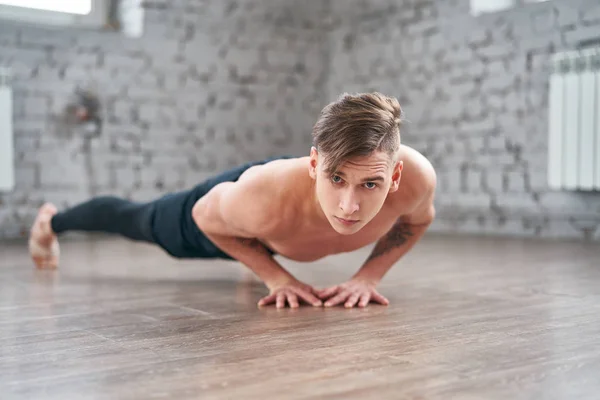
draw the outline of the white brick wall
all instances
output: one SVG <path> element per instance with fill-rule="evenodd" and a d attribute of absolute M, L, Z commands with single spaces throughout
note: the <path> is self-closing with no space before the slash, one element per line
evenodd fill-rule
<path fill-rule="evenodd" d="M 327 42 L 323 40 L 321 19 L 326 17 L 322 0 L 309 3 L 246 1 L 226 14 L 220 1 L 198 5 L 192 0 L 162 3 L 163 9 L 145 9 L 144 35 L 136 39 L 107 32 L 58 30 L 14 23 L 2 23 L 0 27 L 0 64 L 14 68 L 15 104 L 16 170 L 17 186 L 14 192 L 1 194 L 0 238 L 26 235 L 38 207 L 45 201 L 53 201 L 60 207 L 74 204 L 96 194 L 126 195 L 135 200 L 148 200 L 170 191 L 191 186 L 228 166 L 273 154 L 308 154 L 310 142 L 310 129 L 317 115 L 301 110 L 303 103 L 323 105 L 325 88 L 320 80 L 326 65 L 323 55 Z M 90 153 L 85 153 L 81 131 L 65 129 L 57 120 L 77 86 L 94 88 L 103 102 L 103 131 L 100 137 L 92 139 Z M 295 114 L 282 121 L 276 113 L 287 108 Z M 267 131 L 274 132 L 272 141 L 265 141 Z M 304 75 L 298 71 L 298 63 L 304 63 Z M 252 137 L 245 134 L 249 127 L 256 132 Z M 207 130 L 212 126 L 212 139 L 207 139 Z M 296 78 L 296 86 L 290 86 L 290 77 Z M 93 169 L 86 168 L 88 159 Z M 249 151 L 240 151 L 243 144 Z"/>
<path fill-rule="evenodd" d="M 332 35 L 339 38 L 339 32 L 352 32 L 361 46 L 359 51 L 332 47 L 332 70 L 328 84 L 330 98 L 362 72 L 370 70 L 367 62 L 378 63 L 378 69 L 390 71 L 389 80 L 402 89 L 397 93 L 408 100 L 404 108 L 411 125 L 404 133 L 403 140 L 427 154 L 440 174 L 437 203 L 439 213 L 433 230 L 444 232 L 475 232 L 508 235 L 591 239 L 592 235 L 568 222 L 569 217 L 586 217 L 600 231 L 600 194 L 551 193 L 546 184 L 548 64 L 553 51 L 575 48 L 580 41 L 597 38 L 600 34 L 600 13 L 597 0 L 553 0 L 475 18 L 469 15 L 469 0 L 440 1 L 420 0 L 403 1 L 394 14 L 386 6 L 389 2 L 382 0 L 365 0 L 342 8 L 342 0 L 332 0 L 338 21 Z M 374 32 L 392 32 L 398 21 L 402 22 L 402 33 L 393 42 L 383 34 L 377 41 L 377 49 L 400 49 L 391 60 L 380 61 L 373 47 Z M 352 83 L 353 90 L 365 90 L 371 86 L 371 79 L 363 83 Z M 468 145 L 451 145 L 452 151 L 445 151 L 447 144 L 466 140 Z M 343 60 L 362 59 L 360 68 Z M 423 14 L 416 12 L 422 5 L 433 11 Z M 422 73 L 432 66 L 434 74 L 427 76 Z M 373 14 L 379 15 L 375 24 L 367 17 Z M 435 94 L 446 93 L 445 98 Z"/>
<path fill-rule="evenodd" d="M 152 1 L 161 7 L 145 10 L 144 34 L 139 40 L 93 31 L 69 32 L 7 24 L 0 25 L 0 62 L 15 68 L 15 127 L 17 135 L 17 190 L 1 196 L 0 237 L 25 233 L 39 203 L 48 200 L 63 205 L 85 199 L 92 192 L 122 193 L 142 201 L 187 186 L 233 164 L 275 153 L 306 154 L 310 141 L 308 133 L 321 107 L 344 91 L 378 90 L 400 97 L 410 124 L 403 133 L 403 141 L 426 153 L 440 173 L 437 203 L 439 211 L 433 230 L 522 236 L 563 237 L 600 240 L 600 227 L 572 223 L 574 217 L 596 224 L 600 219 L 600 195 L 550 192 L 546 184 L 547 81 L 551 54 L 554 50 L 575 48 L 580 41 L 597 38 L 600 31 L 600 13 L 597 0 L 555 0 L 476 18 L 469 15 L 469 0 L 438 1 L 408 0 L 393 3 L 388 0 L 318 0 L 307 2 L 264 2 L 249 0 L 232 7 L 226 2 Z M 95 86 L 104 102 L 104 128 L 102 137 L 93 139 L 90 155 L 85 153 L 77 131 L 66 131 L 53 122 L 76 86 Z M 85 169 L 87 157 L 92 161 L 93 171 Z"/>

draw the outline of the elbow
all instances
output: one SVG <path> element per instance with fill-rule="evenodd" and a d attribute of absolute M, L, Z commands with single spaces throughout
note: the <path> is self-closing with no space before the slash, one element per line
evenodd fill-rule
<path fill-rule="evenodd" d="M 192 219 L 199 229 L 204 230 L 206 229 L 206 222 L 207 220 L 206 215 L 207 215 L 205 202 L 204 202 L 200 198 L 194 205 L 192 209 Z"/>

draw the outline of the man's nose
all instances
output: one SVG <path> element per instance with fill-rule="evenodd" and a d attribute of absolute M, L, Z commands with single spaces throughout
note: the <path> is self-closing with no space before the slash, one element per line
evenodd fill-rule
<path fill-rule="evenodd" d="M 349 190 L 342 194 L 339 205 L 340 209 L 344 212 L 345 215 L 349 216 L 358 211 L 359 207 L 359 203 L 358 198 L 354 192 Z"/>

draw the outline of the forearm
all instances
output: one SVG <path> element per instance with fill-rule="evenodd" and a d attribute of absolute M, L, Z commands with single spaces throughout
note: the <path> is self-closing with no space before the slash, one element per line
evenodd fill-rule
<path fill-rule="evenodd" d="M 422 237 L 431 223 L 418 225 L 414 225 L 398 220 L 388 233 L 377 242 L 372 252 L 360 269 L 353 277 L 377 283 L 382 279 L 392 266 L 410 250 Z"/>
<path fill-rule="evenodd" d="M 205 233 L 208 238 L 218 247 L 226 253 L 243 264 L 262 280 L 269 289 L 271 289 L 291 280 L 294 277 L 280 265 L 273 257 L 265 246 L 256 239 L 243 238 Z"/>

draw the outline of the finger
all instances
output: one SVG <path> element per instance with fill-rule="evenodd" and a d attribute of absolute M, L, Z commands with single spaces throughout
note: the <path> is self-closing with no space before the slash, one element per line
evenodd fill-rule
<path fill-rule="evenodd" d="M 370 293 L 367 292 L 362 295 L 359 302 L 359 307 L 366 307 L 368 304 L 370 300 Z"/>
<path fill-rule="evenodd" d="M 388 299 L 383 296 L 382 295 L 375 291 L 374 290 L 371 296 L 372 300 L 384 305 L 388 305 L 389 303 Z"/>
<path fill-rule="evenodd" d="M 357 302 L 360 296 L 360 293 L 355 293 L 351 295 L 350 295 L 348 299 L 345 304 L 345 307 L 348 308 L 352 308 Z"/>
<path fill-rule="evenodd" d="M 276 304 L 276 308 L 284 308 L 285 306 L 285 302 L 286 298 L 285 293 L 278 293 L 277 296 Z"/>
<path fill-rule="evenodd" d="M 291 293 L 287 295 L 287 300 L 291 308 L 298 308 L 299 306 L 298 302 L 298 298 L 296 294 L 292 293 Z"/>
<path fill-rule="evenodd" d="M 339 288 L 338 286 L 335 286 L 321 290 L 317 290 L 317 294 L 319 298 L 323 299 L 323 300 L 336 294 Z"/>
<path fill-rule="evenodd" d="M 270 304 L 274 302 L 276 298 L 276 294 L 273 294 L 266 296 L 259 300 L 258 305 L 258 306 L 262 306 Z"/>
<path fill-rule="evenodd" d="M 311 293 L 307 291 L 300 289 L 296 289 L 295 293 L 308 303 L 313 305 L 314 306 L 320 306 L 322 305 L 322 301 Z"/>
<path fill-rule="evenodd" d="M 325 302 L 325 306 L 334 306 L 339 304 L 346 300 L 350 294 L 350 293 L 346 291 L 342 291 L 342 292 L 338 294 L 334 297 Z"/>

